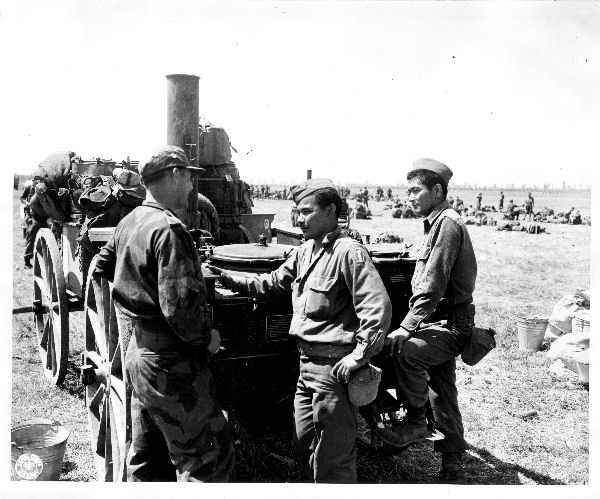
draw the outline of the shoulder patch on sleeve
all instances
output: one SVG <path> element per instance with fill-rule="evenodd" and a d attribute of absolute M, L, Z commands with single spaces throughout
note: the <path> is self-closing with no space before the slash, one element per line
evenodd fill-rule
<path fill-rule="evenodd" d="M 361 248 L 357 248 L 353 251 L 355 251 L 355 257 L 357 262 L 362 263 L 360 264 L 365 263 L 365 262 L 367 258 L 365 250 Z"/>

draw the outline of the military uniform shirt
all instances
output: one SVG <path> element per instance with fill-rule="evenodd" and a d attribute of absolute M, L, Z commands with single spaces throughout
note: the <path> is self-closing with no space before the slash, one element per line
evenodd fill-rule
<path fill-rule="evenodd" d="M 472 295 L 474 290 L 477 271 L 477 265 L 470 237 L 463 219 L 451 208 L 445 199 L 424 221 L 425 237 L 416 254 L 417 260 L 413 277 L 411 282 L 413 294 L 409 303 L 410 309 L 400 326 L 413 333 L 435 310 L 442 298 L 446 298 L 455 305 L 472 303 Z"/>
<path fill-rule="evenodd" d="M 102 249 L 97 262 L 95 274 L 113 281 L 113 297 L 115 304 L 123 313 L 132 318 L 156 320 L 158 325 L 165 320 L 179 339 L 192 345 L 207 346 L 210 340 L 211 323 L 203 316 L 207 293 L 199 260 L 190 234 L 185 226 L 165 207 L 159 203 L 144 201 L 143 205 L 135 209 L 121 221 L 115 230 L 114 235 Z"/>
<path fill-rule="evenodd" d="M 234 282 L 233 289 L 237 291 L 248 291 L 254 295 L 263 295 L 269 292 L 280 294 L 292 293 L 293 315 L 289 333 L 298 339 L 311 343 L 354 347 L 352 354 L 356 361 L 367 359 L 381 350 L 391 319 L 391 303 L 379 274 L 365 248 L 338 228 L 324 237 L 322 249 L 312 258 L 314 240 L 307 241 L 275 271 L 257 276 L 228 274 Z"/>

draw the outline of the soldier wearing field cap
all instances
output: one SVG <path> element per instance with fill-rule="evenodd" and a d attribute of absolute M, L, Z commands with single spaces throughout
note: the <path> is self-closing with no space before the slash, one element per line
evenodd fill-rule
<path fill-rule="evenodd" d="M 299 461 L 310 481 L 332 483 L 356 483 L 356 452 L 355 447 L 357 406 L 351 402 L 361 403 L 362 397 L 349 397 L 348 388 L 351 373 L 366 365 L 370 358 L 382 349 L 391 318 L 391 304 L 382 281 L 366 249 L 337 225 L 343 202 L 331 180 L 315 178 L 292 188 L 292 195 L 298 211 L 297 226 L 302 230 L 305 241 L 279 269 L 262 275 L 217 272 L 221 274 L 220 281 L 225 287 L 256 296 L 270 294 L 291 294 L 294 311 L 289 333 L 296 338 L 300 354 L 300 371 L 294 402 L 295 431 L 294 441 Z M 352 390 L 371 387 L 370 382 L 354 385 Z"/>
<path fill-rule="evenodd" d="M 132 440 L 127 459 L 128 481 L 228 481 L 233 470 L 234 452 L 227 423 L 216 400 L 213 381 L 207 366 L 210 357 L 219 348 L 220 338 L 205 315 L 207 291 L 192 238 L 186 227 L 173 213 L 186 208 L 189 192 L 193 189 L 192 176 L 203 169 L 191 167 L 183 150 L 173 146 L 166 146 L 155 151 L 149 159 L 141 165 L 140 173 L 147 190 L 146 199 L 119 223 L 113 236 L 100 252 L 94 274 L 113 281 L 113 299 L 117 308 L 132 319 L 135 327 L 127 351 L 125 360 L 127 376 L 132 388 L 131 406 Z"/>
<path fill-rule="evenodd" d="M 469 234 L 462 218 L 449 205 L 446 199 L 448 183 L 453 174 L 447 166 L 435 160 L 426 158 L 416 160 L 407 175 L 409 202 L 417 214 L 424 217 L 424 238 L 416 253 L 417 262 L 411 285 L 413 293 L 409 303 L 410 308 L 400 327 L 387 336 L 385 348 L 391 358 L 397 385 L 397 391 L 407 410 L 406 418 L 383 438 L 390 444 L 403 447 L 426 436 L 427 428 L 425 413 L 428 397 L 431 402 L 435 424 L 445 438 L 434 443 L 435 450 L 442 453 L 442 467 L 439 477 L 440 482 L 461 483 L 465 480 L 462 463 L 465 444 L 461 414 L 458 405 L 455 368 L 455 357 L 461 354 L 472 332 L 475 312 L 472 297 L 475 285 L 477 266 Z"/>

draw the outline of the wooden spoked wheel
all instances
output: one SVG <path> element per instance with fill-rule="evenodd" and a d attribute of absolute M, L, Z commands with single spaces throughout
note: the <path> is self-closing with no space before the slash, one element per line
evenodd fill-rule
<path fill-rule="evenodd" d="M 93 259 L 89 268 L 84 307 L 85 321 L 85 349 L 82 370 L 82 382 L 85 387 L 85 398 L 87 409 L 91 444 L 96 466 L 98 481 L 126 481 L 126 457 L 131 438 L 130 407 L 130 391 L 126 383 L 125 370 L 125 354 L 131 333 L 131 323 L 121 314 L 117 315 L 112 301 L 109 281 L 93 276 L 96 260 Z"/>
<path fill-rule="evenodd" d="M 51 230 L 43 228 L 38 231 L 34 245 L 33 266 L 34 283 L 33 288 L 33 302 L 34 328 L 36 332 L 39 353 L 46 378 L 54 385 L 58 385 L 63 382 L 66 374 L 69 348 L 69 334 L 68 305 L 65 282 L 61 257 L 56 240 Z"/>

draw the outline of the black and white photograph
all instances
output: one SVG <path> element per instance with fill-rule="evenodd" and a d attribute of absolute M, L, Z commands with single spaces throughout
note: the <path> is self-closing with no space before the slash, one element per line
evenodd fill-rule
<path fill-rule="evenodd" d="M 418 494 L 597 498 L 598 406 L 588 387 L 599 369 L 590 367 L 592 316 L 598 253 L 592 230 L 598 173 L 597 137 L 600 126 L 600 10 L 599 2 L 370 1 L 6 0 L 0 2 L 0 102 L 6 196 L 2 204 L 8 277 L 1 284 L 6 308 L 2 395 L 8 406 L 3 427 L 12 444 L 4 453 L 2 497 L 198 494 L 192 486 L 170 486 L 165 482 L 205 482 L 215 497 L 313 497 Z M 90 488 L 84 482 L 160 482 L 153 488 L 119 485 Z"/>

